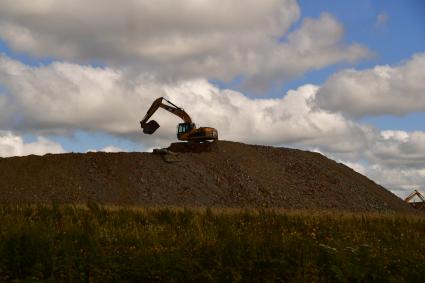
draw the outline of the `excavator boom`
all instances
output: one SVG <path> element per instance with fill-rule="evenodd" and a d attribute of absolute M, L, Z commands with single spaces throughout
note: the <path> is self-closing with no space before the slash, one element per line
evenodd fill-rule
<path fill-rule="evenodd" d="M 425 210 L 425 198 L 418 190 L 414 190 L 410 195 L 405 198 L 405 202 L 409 204 L 414 208 L 420 210 Z M 419 201 L 415 201 L 414 199 L 415 197 L 419 198 Z"/>
<path fill-rule="evenodd" d="M 168 100 L 162 97 L 160 97 L 154 101 L 144 117 L 140 122 L 142 129 L 145 134 L 152 134 L 160 127 L 158 123 L 154 120 L 147 122 L 149 119 L 160 107 L 174 114 L 182 119 L 186 123 L 192 123 L 190 116 L 181 108 L 177 106 Z M 162 101 L 164 100 L 171 105 L 164 104 Z"/>
<path fill-rule="evenodd" d="M 416 196 L 423 202 L 425 202 L 425 198 L 418 190 L 414 190 L 409 196 L 405 198 L 405 202 L 409 202 Z"/>

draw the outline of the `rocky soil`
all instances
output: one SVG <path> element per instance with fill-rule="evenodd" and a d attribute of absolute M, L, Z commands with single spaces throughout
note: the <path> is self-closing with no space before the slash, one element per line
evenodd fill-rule
<path fill-rule="evenodd" d="M 320 154 L 301 150 L 252 145 L 225 141 L 220 141 L 210 144 L 197 144 L 177 143 L 171 144 L 168 151 L 160 151 L 155 153 L 122 153 L 50 154 L 43 156 L 35 156 L 0 158 L 0 203 L 86 203 L 89 199 L 105 204 L 162 206 L 163 205 L 196 207 L 200 206 L 223 207 L 273 207 L 297 209 L 334 209 L 352 211 L 387 211 L 410 212 L 412 208 L 386 189 L 346 166 L 329 159 Z"/>

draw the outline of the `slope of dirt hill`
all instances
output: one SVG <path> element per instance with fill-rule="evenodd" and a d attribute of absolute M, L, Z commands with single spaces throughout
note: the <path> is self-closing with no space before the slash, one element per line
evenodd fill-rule
<path fill-rule="evenodd" d="M 412 211 L 411 207 L 382 187 L 346 166 L 332 161 L 321 154 L 293 149 L 260 146 L 224 141 L 209 144 L 201 144 L 173 143 L 168 149 L 178 154 L 126 153 L 49 154 L 44 156 L 35 156 L 0 158 L 0 203 L 33 203 L 48 202 L 71 203 L 84 203 L 91 199 L 106 204 L 147 205 L 238 207 L 274 207 L 304 209 L 337 209 L 353 211 Z"/>

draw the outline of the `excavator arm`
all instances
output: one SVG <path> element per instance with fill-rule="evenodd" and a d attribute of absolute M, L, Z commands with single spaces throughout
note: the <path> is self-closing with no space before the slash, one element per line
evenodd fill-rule
<path fill-rule="evenodd" d="M 421 195 L 423 194 L 419 193 L 419 191 L 415 190 L 407 197 L 406 197 L 405 201 L 407 202 L 411 202 L 409 201 L 411 200 L 416 196 L 420 199 L 421 199 L 422 202 L 425 202 L 425 197 Z"/>
<path fill-rule="evenodd" d="M 191 117 L 181 108 L 177 106 L 168 100 L 162 97 L 160 97 L 154 101 L 144 117 L 140 122 L 141 127 L 145 134 L 152 134 L 161 126 L 154 120 L 150 120 L 152 121 L 147 122 L 150 118 L 158 109 L 158 108 L 162 108 L 181 118 L 185 123 L 192 123 Z M 162 102 L 164 100 L 171 105 L 165 104 Z"/>

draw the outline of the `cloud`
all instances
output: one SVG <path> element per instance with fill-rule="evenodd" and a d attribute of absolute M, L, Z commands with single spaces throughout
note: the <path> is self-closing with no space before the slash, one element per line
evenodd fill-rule
<path fill-rule="evenodd" d="M 37 137 L 37 140 L 35 142 L 25 143 L 21 137 L 9 131 L 0 131 L 0 157 L 22 156 L 27 155 L 33 154 L 38 155 L 43 155 L 47 153 L 61 153 L 65 152 L 61 145 L 49 140 L 42 137 Z"/>
<path fill-rule="evenodd" d="M 252 66 L 247 65 L 243 68 L 246 70 L 254 70 L 254 72 L 248 73 L 249 79 L 245 85 L 251 89 L 262 91 L 272 82 L 278 82 L 282 83 L 297 76 L 301 75 L 308 71 L 319 69 L 340 62 L 354 62 L 360 59 L 370 57 L 371 53 L 364 47 L 358 44 L 347 45 L 343 44 L 342 40 L 344 32 L 342 25 L 328 13 L 322 13 L 319 19 L 305 18 L 301 24 L 300 28 L 288 34 L 287 41 L 280 43 L 265 51 L 266 55 L 252 62 Z"/>
<path fill-rule="evenodd" d="M 122 148 L 111 145 L 107 146 L 101 149 L 100 151 L 107 152 L 123 152 L 127 151 L 123 149 Z"/>
<path fill-rule="evenodd" d="M 353 163 L 344 161 L 343 163 L 352 168 L 358 172 L 365 175 L 379 184 L 387 188 L 400 197 L 404 198 L 415 189 L 419 190 L 424 192 L 425 188 L 424 186 L 425 180 L 425 166 L 421 168 L 389 168 L 376 163 L 370 164 Z"/>
<path fill-rule="evenodd" d="M 308 71 L 340 62 L 352 62 L 369 56 L 369 51 L 364 47 L 356 44 L 346 45 L 342 42 L 344 32 L 341 24 L 329 14 L 323 14 L 317 19 L 305 18 L 299 29 L 288 32 L 300 16 L 300 8 L 295 0 L 268 0 L 262 1 L 248 0 L 241 2 L 236 0 L 214 1 L 185 1 L 162 0 L 153 2 L 148 0 L 128 1 L 123 5 L 116 1 L 71 1 L 38 1 L 29 3 L 23 0 L 10 1 L 0 0 L 0 36 L 15 50 L 41 57 L 50 57 L 77 62 L 99 62 L 117 66 L 130 66 L 140 73 L 145 72 L 163 80 L 176 79 L 190 79 L 202 77 L 227 81 L 242 75 L 246 80 L 246 87 L 262 90 L 269 87 L 269 82 L 285 82 Z"/>
<path fill-rule="evenodd" d="M 296 144 L 308 147 L 317 147 L 321 150 L 352 160 L 360 158 L 358 153 L 373 146 L 375 154 L 366 157 L 382 161 L 396 158 L 401 154 L 407 158 L 407 165 L 412 166 L 416 157 L 419 161 L 423 156 L 409 153 L 422 150 L 423 137 L 420 131 L 414 133 L 387 131 L 381 133 L 375 129 L 347 118 L 337 112 L 329 112 L 317 107 L 315 103 L 322 89 L 313 85 L 305 85 L 297 89 L 289 91 L 280 98 L 250 98 L 240 92 L 226 89 L 220 89 L 204 79 L 182 81 L 167 84 L 142 75 L 138 77 L 128 76 L 124 69 L 91 67 L 68 63 L 53 63 L 47 66 L 31 67 L 2 56 L 0 60 L 0 82 L 6 87 L 8 95 L 4 96 L 6 102 L 0 112 L 11 107 L 17 110 L 5 120 L 15 120 L 13 125 L 8 124 L 14 131 L 29 132 L 40 135 L 72 135 L 74 131 L 101 132 L 143 142 L 148 147 L 159 143 L 164 145 L 175 139 L 176 125 L 181 119 L 161 109 L 152 117 L 162 126 L 153 136 L 143 135 L 138 123 L 155 98 L 163 96 L 186 109 L 198 126 L 212 126 L 217 128 L 221 139 L 239 140 L 250 143 L 258 143 L 279 145 L 284 144 Z M 390 148 L 395 152 L 393 158 L 389 154 Z"/>
<path fill-rule="evenodd" d="M 113 145 L 109 145 L 99 150 L 90 149 L 86 151 L 89 152 L 106 152 L 111 153 L 122 152 L 126 152 L 127 150 L 121 148 Z"/>
<path fill-rule="evenodd" d="M 356 151 L 354 158 L 349 159 L 345 159 L 337 153 L 329 152 L 321 152 L 345 164 L 360 173 L 367 176 L 381 185 L 389 189 L 394 193 L 403 198 L 407 196 L 413 189 L 424 189 L 425 179 L 425 132 L 419 131 L 408 132 L 387 130 L 387 131 L 376 132 L 373 138 L 369 142 L 367 146 L 360 151 Z"/>
<path fill-rule="evenodd" d="M 281 98 L 271 99 L 252 99 L 239 92 L 230 90 L 221 90 L 204 79 L 190 80 L 182 82 L 166 84 L 144 76 L 135 77 L 129 76 L 122 69 L 98 68 L 67 63 L 55 63 L 45 66 L 31 67 L 2 56 L 0 60 L 0 83 L 4 84 L 8 91 L 8 105 L 18 110 L 14 113 L 19 117 L 8 117 L 16 121 L 12 130 L 27 131 L 42 135 L 51 134 L 61 135 L 70 134 L 77 130 L 93 132 L 102 132 L 133 139 L 143 139 L 149 146 L 162 141 L 167 142 L 175 138 L 175 127 L 180 119 L 161 109 L 153 116 L 162 125 L 156 136 L 143 136 L 138 122 L 155 98 L 164 96 L 186 109 L 199 125 L 218 127 L 221 138 L 256 143 L 280 144 L 302 142 L 306 144 L 327 144 L 334 141 L 329 147 L 336 151 L 343 152 L 364 146 L 364 136 L 369 134 L 367 128 L 347 120 L 341 114 L 334 114 L 319 110 L 312 110 L 308 102 L 316 96 L 317 86 L 307 85 L 291 91 Z"/>
<path fill-rule="evenodd" d="M 372 144 L 370 152 L 368 155 L 368 160 L 375 163 L 388 168 L 425 168 L 425 132 L 419 131 L 408 132 L 402 131 L 388 131 L 381 131 L 380 139 L 378 139 Z"/>
<path fill-rule="evenodd" d="M 398 66 L 392 67 L 387 65 L 379 66 L 369 69 L 359 71 L 351 69 L 341 71 L 331 76 L 319 90 L 315 103 L 321 108 L 334 112 L 340 112 L 353 117 L 387 115 L 403 115 L 417 111 L 425 111 L 425 53 L 421 53 L 413 56 L 409 60 Z"/>
<path fill-rule="evenodd" d="M 158 85 L 154 84 L 148 79 L 143 79 L 143 83 L 132 78 L 126 78 L 122 70 L 107 68 L 98 68 L 58 62 L 46 66 L 32 67 L 10 59 L 4 56 L 0 56 L 0 83 L 6 87 L 7 93 L 4 97 L 4 108 L 15 107 L 16 111 L 12 113 L 15 127 L 21 130 L 35 130 L 42 131 L 46 129 L 46 133 L 64 134 L 75 129 L 81 129 L 91 131 L 103 131 L 117 134 L 135 131 L 134 126 L 140 115 L 140 106 L 149 103 L 153 98 L 164 94 Z M 12 125 L 6 123 L 3 127 Z"/>

